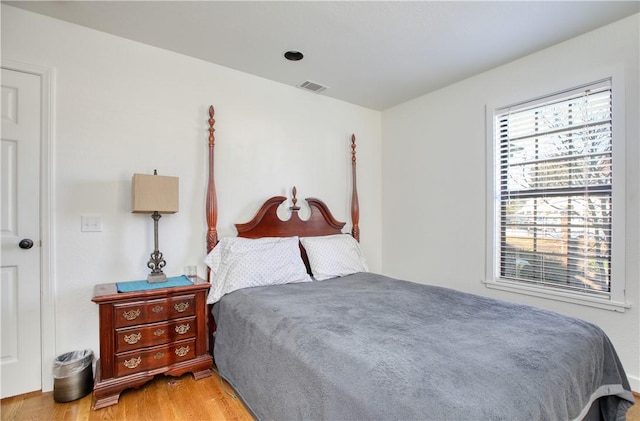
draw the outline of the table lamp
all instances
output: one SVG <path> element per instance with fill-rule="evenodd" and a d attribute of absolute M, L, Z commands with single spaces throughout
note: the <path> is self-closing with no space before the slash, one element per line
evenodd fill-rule
<path fill-rule="evenodd" d="M 150 213 L 154 221 L 154 250 L 147 265 L 151 270 L 147 278 L 148 283 L 166 282 L 167 278 L 162 269 L 166 264 L 162 254 L 159 250 L 158 243 L 158 221 L 163 213 L 175 213 L 178 211 L 179 185 L 179 181 L 178 177 L 158 176 L 155 169 L 153 175 L 143 174 L 134 174 L 132 178 L 132 213 Z"/>

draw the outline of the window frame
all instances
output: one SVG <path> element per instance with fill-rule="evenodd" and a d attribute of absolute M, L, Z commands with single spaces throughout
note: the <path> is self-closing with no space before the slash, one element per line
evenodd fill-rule
<path fill-rule="evenodd" d="M 487 205 L 486 216 L 486 264 L 484 285 L 489 288 L 556 300 L 614 311 L 623 312 L 630 306 L 625 297 L 626 280 L 625 265 L 625 149 L 625 116 L 624 111 L 625 97 L 624 82 L 621 69 L 610 69 L 608 74 L 586 79 L 581 83 L 566 83 L 564 89 L 546 89 L 547 93 L 530 95 L 523 94 L 516 100 L 507 100 L 502 103 L 488 103 L 485 108 L 486 130 L 486 201 Z M 611 254 L 611 290 L 608 297 L 601 297 L 583 292 L 566 290 L 535 284 L 501 278 L 499 269 L 500 259 L 500 197 L 501 193 L 496 181 L 496 165 L 500 165 L 496 159 L 500 146 L 496 140 L 496 127 L 495 123 L 497 111 L 522 104 L 530 104 L 559 96 L 606 80 L 611 79 L 612 103 L 612 231 Z"/>

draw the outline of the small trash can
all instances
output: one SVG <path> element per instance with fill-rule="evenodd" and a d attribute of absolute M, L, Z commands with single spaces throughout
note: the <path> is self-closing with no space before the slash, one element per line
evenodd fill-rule
<path fill-rule="evenodd" d="M 93 364 L 94 355 L 91 350 L 83 350 L 70 352 L 60 355 L 54 360 L 53 369 L 54 386 L 53 397 L 56 402 L 67 402 L 79 399 L 85 396 L 91 392 L 93 388 Z"/>

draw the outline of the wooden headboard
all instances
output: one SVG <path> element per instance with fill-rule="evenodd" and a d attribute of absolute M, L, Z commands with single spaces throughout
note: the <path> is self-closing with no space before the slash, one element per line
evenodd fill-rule
<path fill-rule="evenodd" d="M 313 198 L 305 198 L 310 207 L 311 215 L 307 220 L 301 220 L 297 212 L 301 209 L 297 205 L 297 189 L 293 186 L 292 193 L 292 200 L 293 206 L 288 207 L 291 214 L 288 220 L 281 220 L 277 214 L 277 209 L 287 198 L 283 196 L 275 196 L 266 201 L 250 222 L 235 225 L 239 236 L 249 238 L 272 237 L 306 236 L 328 235 L 341 233 L 345 223 L 336 220 L 327 207 L 321 200 Z"/>
<path fill-rule="evenodd" d="M 287 198 L 283 196 L 275 196 L 267 199 L 250 222 L 236 224 L 238 236 L 249 238 L 271 237 L 316 236 L 336 234 L 341 233 L 345 223 L 335 219 L 326 204 L 317 198 L 309 198 L 305 199 L 311 210 L 310 218 L 304 220 L 299 217 L 298 213 L 300 209 L 297 205 L 297 190 L 293 186 L 292 193 L 292 200 L 293 206 L 289 207 L 291 215 L 289 219 L 285 220 L 280 219 L 277 214 L 277 209 Z M 218 243 L 217 223 L 218 215 L 218 205 L 214 174 L 215 120 L 214 116 L 215 112 L 214 107 L 210 105 L 208 122 L 209 126 L 208 146 L 209 150 L 209 164 L 206 202 L 207 238 L 206 250 L 208 254 Z M 359 205 L 356 178 L 356 137 L 351 135 L 352 173 L 351 218 L 352 226 L 351 235 L 358 241 L 360 240 L 359 219 Z M 213 336 L 216 328 L 210 308 L 208 309 L 209 343 L 213 343 Z M 309 265 L 306 253 L 301 246 L 301 256 L 308 270 Z M 209 271 L 207 271 L 207 280 L 209 280 Z M 209 352 L 213 352 L 212 346 Z"/>
<path fill-rule="evenodd" d="M 297 212 L 301 209 L 297 206 L 297 192 L 295 186 L 292 191 L 293 206 L 289 207 L 292 216 L 286 220 L 280 219 L 277 215 L 277 209 L 287 198 L 283 196 L 274 196 L 267 200 L 258 211 L 251 221 L 246 223 L 236 224 L 238 236 L 250 238 L 300 236 L 315 236 L 335 234 L 341 233 L 345 223 L 336 220 L 324 202 L 315 198 L 305 198 L 311 210 L 311 214 L 308 220 L 301 220 Z M 209 112 L 209 136 L 208 140 L 209 152 L 209 167 L 206 206 L 206 218 L 208 227 L 207 236 L 207 254 L 215 247 L 218 242 L 217 226 L 218 211 L 214 171 L 215 122 L 214 115 L 214 108 L 210 105 Z M 359 219 L 359 206 L 356 179 L 356 137 L 352 134 L 351 139 L 352 169 L 352 182 L 351 215 L 352 227 L 351 234 L 356 240 L 360 240 Z"/>

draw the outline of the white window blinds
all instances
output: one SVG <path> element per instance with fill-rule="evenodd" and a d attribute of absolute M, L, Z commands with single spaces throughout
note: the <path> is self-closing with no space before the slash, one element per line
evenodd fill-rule
<path fill-rule="evenodd" d="M 499 197 L 497 268 L 502 279 L 576 291 L 608 297 L 611 289 L 612 165 L 612 109 L 611 80 L 606 80 L 591 85 L 498 110 L 495 115 L 496 167 L 496 186 Z"/>

